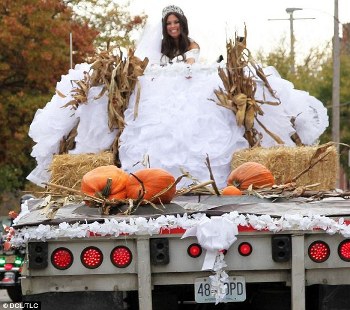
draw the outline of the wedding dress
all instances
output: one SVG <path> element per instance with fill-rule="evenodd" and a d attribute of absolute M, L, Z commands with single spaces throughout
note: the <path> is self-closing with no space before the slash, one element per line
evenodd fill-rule
<path fill-rule="evenodd" d="M 233 112 L 216 104 L 215 89 L 223 88 L 222 82 L 218 75 L 218 67 L 225 64 L 196 62 L 192 67 L 182 62 L 174 62 L 165 66 L 161 65 L 160 43 L 161 37 L 161 25 L 148 24 L 135 54 L 142 59 L 146 56 L 151 60 L 143 75 L 139 78 L 141 93 L 138 109 L 138 117 L 134 117 L 136 94 L 131 96 L 125 115 L 126 126 L 120 137 L 119 155 L 123 170 L 131 172 L 142 168 L 146 157 L 149 166 L 163 168 L 178 177 L 185 171 L 198 181 L 202 182 L 210 180 L 206 159 L 208 155 L 215 180 L 219 188 L 225 187 L 233 152 L 250 146 L 244 136 L 244 128 L 238 126 Z M 74 154 L 103 151 L 109 148 L 117 134 L 117 129 L 111 132 L 108 127 L 107 103 L 108 99 L 107 94 L 96 100 L 102 87 L 91 88 L 86 104 L 80 105 L 76 111 L 61 107 L 71 99 L 72 80 L 82 79 L 84 72 L 89 70 L 89 64 L 80 64 L 66 74 L 57 85 L 57 89 L 68 97 L 63 97 L 56 94 L 46 106 L 37 112 L 30 127 L 29 135 L 36 143 L 31 154 L 37 161 L 37 166 L 27 178 L 38 185 L 49 180 L 50 175 L 47 170 L 54 154 L 58 152 L 59 142 L 79 122 L 76 139 L 76 148 L 69 152 Z M 305 145 L 315 144 L 328 125 L 327 111 L 321 102 L 304 91 L 294 89 L 292 83 L 281 78 L 273 67 L 268 67 L 263 70 L 281 103 L 277 106 L 262 104 L 263 115 L 257 116 L 262 125 L 275 134 L 288 146 L 295 146 L 291 136 L 296 132 Z M 268 101 L 277 101 L 269 93 L 261 80 L 256 79 L 257 87 L 255 98 Z M 261 145 L 267 147 L 276 145 L 276 141 L 271 138 L 256 121 L 254 127 L 263 135 Z M 185 178 L 178 184 L 178 188 L 191 184 L 193 180 Z M 291 118 L 295 118 L 294 127 L 291 122 Z"/>

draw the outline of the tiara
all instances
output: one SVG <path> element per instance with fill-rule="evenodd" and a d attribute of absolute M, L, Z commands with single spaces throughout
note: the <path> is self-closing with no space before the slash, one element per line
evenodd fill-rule
<path fill-rule="evenodd" d="M 162 12 L 162 16 L 163 20 L 169 13 L 177 13 L 184 16 L 184 14 L 182 10 L 178 6 L 172 5 L 168 5 L 170 6 L 165 7 Z"/>

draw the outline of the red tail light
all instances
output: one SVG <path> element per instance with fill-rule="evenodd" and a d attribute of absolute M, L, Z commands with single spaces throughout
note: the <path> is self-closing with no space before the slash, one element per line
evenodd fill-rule
<path fill-rule="evenodd" d="M 199 244 L 195 243 L 194 243 L 190 245 L 187 250 L 189 256 L 194 257 L 192 258 L 196 258 L 199 257 L 202 253 L 202 248 Z"/>
<path fill-rule="evenodd" d="M 345 261 L 350 262 L 350 239 L 348 239 L 341 242 L 338 247 L 338 254 L 341 259 Z"/>
<path fill-rule="evenodd" d="M 81 261 L 83 265 L 87 268 L 92 269 L 98 268 L 102 263 L 103 259 L 103 255 L 101 251 L 101 250 L 96 247 L 91 246 L 84 249 L 81 254 Z"/>
<path fill-rule="evenodd" d="M 73 256 L 72 252 L 68 249 L 63 247 L 61 247 L 54 250 L 51 255 L 51 262 L 54 267 L 58 269 L 63 270 L 67 269 L 72 265 L 73 261 Z"/>
<path fill-rule="evenodd" d="M 9 271 L 12 270 L 13 266 L 11 263 L 6 263 L 4 266 L 5 271 Z"/>
<path fill-rule="evenodd" d="M 246 242 L 242 242 L 238 247 L 238 252 L 243 256 L 249 256 L 252 252 L 253 249 L 250 243 Z"/>
<path fill-rule="evenodd" d="M 110 258 L 111 258 L 111 262 L 114 263 L 112 264 L 119 268 L 124 268 L 130 265 L 130 264 L 132 260 L 132 253 L 130 249 L 125 246 L 117 246 L 112 250 Z"/>
<path fill-rule="evenodd" d="M 325 261 L 329 258 L 330 253 L 330 249 L 327 243 L 326 243 L 322 241 L 315 241 L 309 246 L 308 250 L 308 254 L 311 260 L 317 263 L 321 263 Z"/>

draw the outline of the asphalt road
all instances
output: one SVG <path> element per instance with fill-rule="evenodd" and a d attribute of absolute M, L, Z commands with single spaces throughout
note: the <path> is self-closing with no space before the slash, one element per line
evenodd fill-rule
<path fill-rule="evenodd" d="M 5 309 L 9 309 L 9 306 L 8 306 L 11 301 L 9 297 L 8 298 L 7 290 L 4 289 L 0 289 L 0 308 L 1 310 Z M 4 303 L 6 303 L 7 307 L 5 306 L 4 308 Z"/>

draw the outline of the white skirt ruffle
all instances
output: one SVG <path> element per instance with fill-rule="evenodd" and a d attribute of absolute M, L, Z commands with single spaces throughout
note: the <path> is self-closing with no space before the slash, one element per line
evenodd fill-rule
<path fill-rule="evenodd" d="M 194 64 L 190 67 L 183 63 L 177 63 L 164 67 L 150 66 L 139 79 L 141 87 L 141 95 L 138 107 L 138 115 L 135 119 L 135 93 L 131 96 L 128 108 L 125 112 L 126 126 L 120 138 L 119 156 L 124 170 L 130 172 L 140 169 L 145 157 L 148 157 L 150 166 L 166 169 L 176 177 L 187 171 L 200 182 L 209 181 L 209 171 L 205 162 L 208 155 L 217 185 L 221 188 L 225 186 L 233 153 L 238 150 L 248 147 L 248 143 L 243 136 L 245 128 L 237 126 L 233 112 L 216 104 L 213 90 L 223 86 L 217 72 L 217 64 L 213 65 Z M 87 104 L 80 105 L 77 110 L 61 107 L 71 100 L 70 92 L 75 85 L 70 81 L 82 79 L 84 72 L 90 69 L 89 65 L 81 64 L 69 72 L 57 85 L 57 89 L 68 97 L 62 98 L 56 94 L 44 109 L 38 110 L 30 127 L 29 135 L 36 144 L 33 148 L 32 156 L 36 158 L 38 165 L 27 178 L 38 185 L 49 180 L 48 168 L 54 154 L 58 153 L 59 143 L 79 121 L 76 148 L 69 152 L 73 154 L 86 153 L 96 153 L 110 147 L 118 131 L 110 131 L 108 127 L 107 105 L 108 95 L 104 94 L 101 98 L 96 99 L 102 87 L 91 88 Z M 328 126 L 327 110 L 320 101 L 303 91 L 295 90 L 292 83 L 282 79 L 273 67 L 268 67 L 264 71 L 281 102 L 279 106 L 261 105 L 265 115 L 258 116 L 259 121 L 270 131 L 279 136 L 287 146 L 295 145 L 291 137 L 296 131 L 303 143 L 308 145 L 316 143 L 319 137 Z M 257 81 L 256 99 L 271 101 L 276 101 L 263 85 L 261 81 Z M 277 144 L 256 121 L 255 128 L 263 135 L 262 146 L 269 147 Z M 178 188 L 191 184 L 193 180 L 183 179 Z M 295 118 L 295 126 L 291 124 L 291 117 Z"/>
<path fill-rule="evenodd" d="M 84 77 L 84 72 L 90 71 L 90 65 L 84 63 L 75 66 L 67 75 L 62 76 L 61 81 L 57 84 L 56 89 L 67 97 L 64 98 L 56 93 L 43 109 L 39 109 L 36 113 L 29 129 L 29 135 L 33 140 L 36 143 L 33 148 L 31 154 L 36 160 L 37 166 L 27 177 L 27 179 L 40 186 L 49 181 L 50 177 L 49 168 L 54 154 L 59 152 L 60 141 L 69 134 L 72 129 L 78 124 L 75 149 L 69 152 L 73 154 L 86 153 L 96 153 L 107 149 L 111 146 L 117 131 L 111 132 L 108 127 L 108 117 L 107 108 L 108 98 L 105 93 L 101 98 L 96 99 L 102 90 L 102 86 L 91 88 L 88 95 L 88 102 L 79 106 L 77 110 L 74 110 L 69 107 L 62 107 L 74 98 L 71 95 L 71 90 L 77 86 L 73 81 L 82 80 Z"/>

